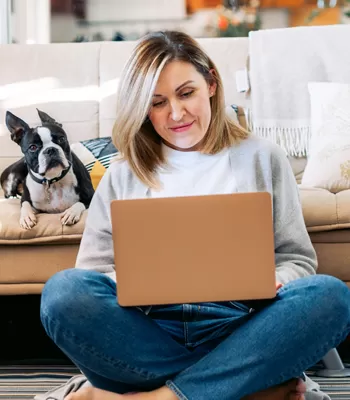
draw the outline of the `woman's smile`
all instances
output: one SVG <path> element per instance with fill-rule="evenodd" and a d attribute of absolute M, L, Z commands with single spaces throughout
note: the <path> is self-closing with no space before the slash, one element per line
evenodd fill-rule
<path fill-rule="evenodd" d="M 193 122 L 183 124 L 179 124 L 173 127 L 170 127 L 170 130 L 175 133 L 180 133 L 188 131 L 192 126 L 194 123 L 194 121 L 191 121 Z"/>

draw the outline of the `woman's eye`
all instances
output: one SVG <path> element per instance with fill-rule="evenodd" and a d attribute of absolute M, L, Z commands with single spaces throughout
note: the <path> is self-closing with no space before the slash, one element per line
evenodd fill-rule
<path fill-rule="evenodd" d="M 165 101 L 161 101 L 156 103 L 155 103 L 151 106 L 155 107 L 159 107 L 165 104 Z"/>
<path fill-rule="evenodd" d="M 39 148 L 35 145 L 31 145 L 29 148 L 29 150 L 33 152 L 37 150 Z"/>
<path fill-rule="evenodd" d="M 181 96 L 187 98 L 185 97 L 189 97 L 195 92 L 193 90 L 189 91 L 188 91 L 181 94 Z"/>

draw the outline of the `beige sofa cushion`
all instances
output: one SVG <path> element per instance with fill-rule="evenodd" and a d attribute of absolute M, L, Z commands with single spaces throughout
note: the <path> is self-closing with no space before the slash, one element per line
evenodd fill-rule
<path fill-rule="evenodd" d="M 81 219 L 77 224 L 70 226 L 63 226 L 60 221 L 60 214 L 38 214 L 37 217 L 38 222 L 36 226 L 30 230 L 22 229 L 19 224 L 20 212 L 20 203 L 19 199 L 0 199 L 0 245 L 42 244 L 55 244 L 80 243 L 87 213 L 87 211 L 84 212 Z"/>
<path fill-rule="evenodd" d="M 316 232 L 349 228 L 350 226 L 350 190 L 347 190 L 334 194 L 324 189 L 307 187 L 300 185 L 299 187 L 305 222 L 309 232 Z"/>
<path fill-rule="evenodd" d="M 54 274 L 62 270 L 74 267 L 79 246 L 76 244 L 32 245 L 23 245 L 19 246 L 13 245 L 0 246 L 1 261 L 0 288 L 0 295 L 15 293 L 40 293 L 43 284 Z"/>
<path fill-rule="evenodd" d="M 24 230 L 19 226 L 20 208 L 20 203 L 18 199 L 0 199 L 0 245 L 9 244 L 66 244 L 79 243 L 83 232 L 86 217 L 88 211 L 85 211 L 80 221 L 76 224 L 72 226 L 62 226 L 60 220 L 60 214 L 37 214 L 38 223 L 32 230 Z M 300 185 L 299 188 L 305 222 L 309 232 L 316 232 L 343 229 L 350 227 L 350 190 L 344 191 L 334 194 L 324 189 L 304 187 Z"/>

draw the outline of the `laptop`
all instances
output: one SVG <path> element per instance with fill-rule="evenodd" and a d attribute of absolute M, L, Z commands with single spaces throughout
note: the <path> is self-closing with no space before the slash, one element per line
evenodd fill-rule
<path fill-rule="evenodd" d="M 116 200 L 111 201 L 112 232 L 118 293 L 118 303 L 122 306 L 136 306 L 269 299 L 276 297 L 274 239 L 271 195 L 266 192 L 243 193 L 159 198 Z"/>

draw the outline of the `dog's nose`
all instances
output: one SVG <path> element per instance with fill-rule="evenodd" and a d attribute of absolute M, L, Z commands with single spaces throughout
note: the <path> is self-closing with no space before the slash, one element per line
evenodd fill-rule
<path fill-rule="evenodd" d="M 43 152 L 49 156 L 53 156 L 53 155 L 57 154 L 57 149 L 53 147 L 50 147 L 48 148 Z"/>

